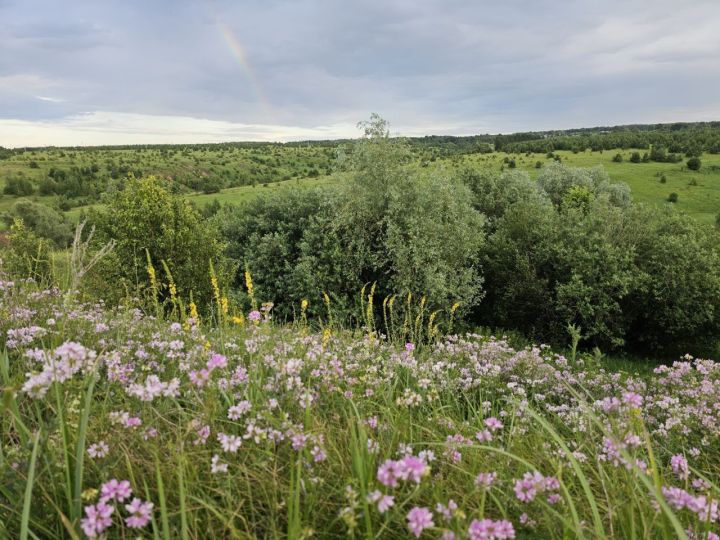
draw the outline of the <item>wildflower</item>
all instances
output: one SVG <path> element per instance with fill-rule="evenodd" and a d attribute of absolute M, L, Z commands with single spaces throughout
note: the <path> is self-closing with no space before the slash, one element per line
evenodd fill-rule
<path fill-rule="evenodd" d="M 376 490 L 368 494 L 368 501 L 377 504 L 378 510 L 381 514 L 384 513 L 391 508 L 394 504 L 394 497 L 392 496 L 382 494 L 380 491 Z"/>
<path fill-rule="evenodd" d="M 644 400 L 642 396 L 634 392 L 625 392 L 623 395 L 623 402 L 632 408 L 639 409 L 642 405 Z"/>
<path fill-rule="evenodd" d="M 99 441 L 98 443 L 95 443 L 89 446 L 87 451 L 89 456 L 93 458 L 102 458 L 106 456 L 109 452 L 109 448 L 107 444 L 103 441 Z"/>
<path fill-rule="evenodd" d="M 217 438 L 225 452 L 236 453 L 242 443 L 242 439 L 240 437 L 233 435 L 228 435 L 224 433 L 218 433 Z"/>
<path fill-rule="evenodd" d="M 228 469 L 228 464 L 224 463 L 220 463 L 220 456 L 216 454 L 211 457 L 211 474 L 223 473 L 227 473 Z"/>
<path fill-rule="evenodd" d="M 248 319 L 253 322 L 255 323 L 261 320 L 262 316 L 260 312 L 257 310 L 252 310 L 248 315 Z"/>
<path fill-rule="evenodd" d="M 414 507 L 408 512 L 407 516 L 408 528 L 415 537 L 419 538 L 424 529 L 434 527 L 433 516 L 431 511 L 425 507 Z"/>
<path fill-rule="evenodd" d="M 230 407 L 227 415 L 229 419 L 234 420 L 238 420 L 243 415 L 249 411 L 252 407 L 250 401 L 244 400 Z"/>
<path fill-rule="evenodd" d="M 671 466 L 673 471 L 679 479 L 683 480 L 687 480 L 689 473 L 688 463 L 686 458 L 683 455 L 680 454 L 671 456 Z"/>
<path fill-rule="evenodd" d="M 503 427 L 503 423 L 496 418 L 494 417 L 490 417 L 485 420 L 485 424 L 491 431 L 495 431 L 500 429 Z"/>
<path fill-rule="evenodd" d="M 101 486 L 101 502 L 105 502 L 115 500 L 121 502 L 132 495 L 132 490 L 129 481 L 125 480 L 119 481 L 116 479 L 112 479 Z"/>
<path fill-rule="evenodd" d="M 104 532 L 112 523 L 111 516 L 115 509 L 111 506 L 102 501 L 95 505 L 87 506 L 84 508 L 85 516 L 81 521 L 81 526 L 83 530 L 88 538 L 96 538 Z"/>
<path fill-rule="evenodd" d="M 472 540 L 502 540 L 515 538 L 515 532 L 512 523 L 506 520 L 500 520 L 496 521 L 489 519 L 473 520 L 470 525 L 468 531 L 469 538 Z"/>
<path fill-rule="evenodd" d="M 207 367 L 210 371 L 218 368 L 221 369 L 227 367 L 228 363 L 227 359 L 225 356 L 218 354 L 213 354 L 207 363 Z"/>
<path fill-rule="evenodd" d="M 493 472 L 488 473 L 479 473 L 476 477 L 475 482 L 475 486 L 485 488 L 490 488 L 494 483 L 497 477 L 497 473 Z"/>
<path fill-rule="evenodd" d="M 133 528 L 141 528 L 146 526 L 150 522 L 152 509 L 153 509 L 153 503 L 148 501 L 144 502 L 138 498 L 134 498 L 129 504 L 125 505 L 125 509 L 131 514 L 125 521 L 128 527 Z"/>

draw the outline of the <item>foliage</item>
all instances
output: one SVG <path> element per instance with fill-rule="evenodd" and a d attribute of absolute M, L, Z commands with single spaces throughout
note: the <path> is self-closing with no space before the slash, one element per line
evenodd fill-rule
<path fill-rule="evenodd" d="M 347 313 L 362 285 L 376 283 L 378 298 L 411 292 L 426 296 L 428 304 L 434 308 L 447 308 L 459 300 L 467 308 L 481 298 L 481 277 L 474 266 L 482 239 L 482 217 L 472 206 L 470 193 L 466 187 L 438 173 L 422 174 L 403 167 L 409 152 L 402 141 L 389 139 L 386 122 L 376 116 L 362 126 L 366 136 L 350 149 L 341 165 L 352 175 L 349 184 L 333 192 L 311 192 L 261 198 L 238 209 L 224 209 L 217 218 L 229 246 L 227 253 L 243 267 L 248 264 L 262 293 L 280 306 L 280 314 L 286 317 L 302 298 L 321 300 L 323 291 L 334 297 L 340 310 Z M 237 275 L 236 284 L 242 286 L 242 275 Z"/>
<path fill-rule="evenodd" d="M 52 241 L 55 247 L 60 248 L 64 248 L 68 246 L 72 238 L 72 225 L 68 222 L 64 216 L 46 205 L 26 200 L 22 200 L 15 203 L 3 217 L 4 220 L 8 226 L 12 225 L 15 219 L 20 219 L 26 227 L 40 237 Z"/>
<path fill-rule="evenodd" d="M 702 163 L 699 157 L 691 157 L 687 162 L 687 166 L 689 170 L 698 171 L 701 167 Z"/>
<path fill-rule="evenodd" d="M 142 290 L 148 286 L 148 263 L 157 269 L 160 281 L 165 281 L 160 271 L 164 262 L 170 270 L 179 294 L 185 298 L 190 298 L 191 294 L 199 302 L 208 303 L 213 294 L 208 276 L 208 269 L 211 262 L 223 273 L 224 266 L 220 259 L 222 247 L 216 232 L 188 202 L 170 194 L 162 180 L 151 176 L 139 179 L 129 178 L 122 191 L 117 192 L 109 202 L 107 210 L 96 215 L 92 220 L 97 228 L 99 242 L 104 243 L 112 239 L 116 241 L 115 251 L 98 266 L 108 283 L 115 282 L 113 290 Z"/>
<path fill-rule="evenodd" d="M 2 264 L 1 269 L 16 278 L 30 278 L 40 283 L 50 284 L 53 280 L 53 271 L 51 247 L 47 240 L 39 237 L 26 227 L 21 219 L 15 218 L 10 230 L 8 249 L 4 250 L 0 258 Z"/>

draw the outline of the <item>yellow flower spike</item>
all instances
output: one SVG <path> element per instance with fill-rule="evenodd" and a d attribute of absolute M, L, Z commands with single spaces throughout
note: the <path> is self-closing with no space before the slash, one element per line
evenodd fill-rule
<path fill-rule="evenodd" d="M 229 308 L 229 302 L 227 297 L 223 296 L 221 299 L 221 309 L 223 314 L 228 314 Z"/>
<path fill-rule="evenodd" d="M 192 301 L 191 301 L 189 305 L 190 311 L 190 317 L 194 319 L 195 321 L 199 321 L 199 316 L 196 304 Z"/>

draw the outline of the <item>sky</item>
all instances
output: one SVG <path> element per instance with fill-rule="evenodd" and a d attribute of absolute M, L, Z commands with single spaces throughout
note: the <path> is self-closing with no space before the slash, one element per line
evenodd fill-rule
<path fill-rule="evenodd" d="M 356 124 L 376 112 L 390 121 L 393 135 L 413 136 L 431 134 L 463 135 L 658 122 L 720 120 L 720 0 L 675 0 L 465 0 L 0 0 L 0 147 L 160 143 L 194 143 L 251 140 L 282 141 L 360 136 Z"/>

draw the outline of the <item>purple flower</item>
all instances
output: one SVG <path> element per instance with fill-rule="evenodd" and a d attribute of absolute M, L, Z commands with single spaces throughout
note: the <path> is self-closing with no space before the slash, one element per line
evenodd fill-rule
<path fill-rule="evenodd" d="M 132 489 L 128 480 L 119 481 L 116 479 L 112 479 L 101 486 L 101 502 L 106 502 L 114 500 L 121 502 L 132 495 Z"/>
<path fill-rule="evenodd" d="M 408 527 L 411 532 L 415 537 L 419 538 L 424 529 L 434 527 L 433 516 L 432 512 L 427 507 L 413 507 L 407 515 Z"/>
<path fill-rule="evenodd" d="M 146 526 L 150 522 L 152 510 L 154 506 L 152 502 L 144 502 L 138 498 L 134 498 L 131 503 L 125 506 L 126 510 L 131 514 L 125 521 L 128 527 L 133 528 L 141 528 Z"/>
<path fill-rule="evenodd" d="M 512 523 L 506 520 L 500 520 L 496 521 L 489 519 L 473 520 L 470 525 L 468 531 L 469 538 L 472 540 L 502 540 L 515 538 L 515 532 Z"/>
<path fill-rule="evenodd" d="M 112 522 L 110 516 L 114 513 L 114 508 L 101 500 L 98 504 L 84 507 L 85 516 L 81 521 L 81 527 L 88 538 L 97 538 L 106 529 L 111 526 Z"/>
<path fill-rule="evenodd" d="M 684 480 L 688 480 L 689 470 L 687 459 L 682 455 L 678 454 L 671 457 L 671 466 L 673 471 L 679 479 Z"/>
<path fill-rule="evenodd" d="M 500 429 L 503 427 L 503 423 L 501 421 L 494 417 L 490 417 L 485 420 L 485 424 L 491 431 L 495 431 Z"/>

